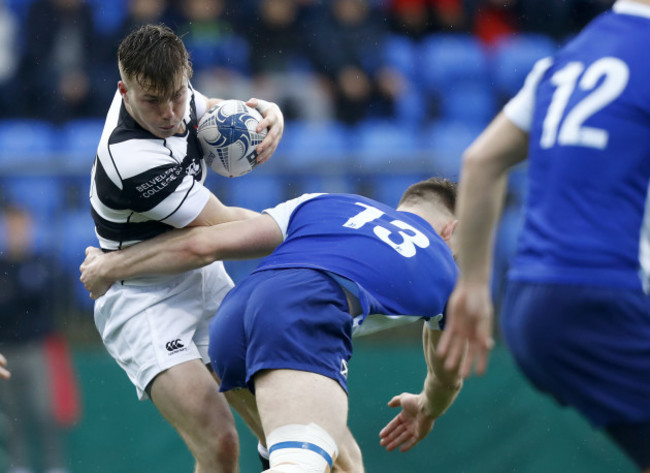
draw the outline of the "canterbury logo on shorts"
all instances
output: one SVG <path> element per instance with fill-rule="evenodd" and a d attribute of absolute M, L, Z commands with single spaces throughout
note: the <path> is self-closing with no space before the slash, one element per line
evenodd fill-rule
<path fill-rule="evenodd" d="M 184 346 L 181 340 L 182 339 L 178 339 L 167 342 L 165 346 L 166 350 L 170 352 L 170 354 L 185 348 L 184 347 Z"/>

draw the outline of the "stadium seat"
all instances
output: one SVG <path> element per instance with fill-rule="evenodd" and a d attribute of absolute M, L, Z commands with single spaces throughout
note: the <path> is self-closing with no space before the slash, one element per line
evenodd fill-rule
<path fill-rule="evenodd" d="M 89 211 L 81 210 L 79 211 L 67 211 L 62 214 L 60 219 L 59 246 L 59 261 L 63 270 L 69 273 L 73 272 L 77 274 L 79 266 L 84 258 L 86 246 L 98 246 L 98 242 L 94 230 L 95 226 Z"/>
<path fill-rule="evenodd" d="M 92 168 L 104 125 L 104 119 L 81 119 L 70 121 L 64 124 L 61 131 L 61 148 L 59 161 L 57 163 L 57 168 L 70 172 L 89 174 Z"/>
<path fill-rule="evenodd" d="M 474 83 L 461 85 L 443 92 L 440 97 L 441 111 L 441 118 L 445 120 L 454 121 L 458 121 L 482 127 L 488 124 L 495 115 L 497 110 L 497 101 L 495 95 L 487 83 L 478 82 Z"/>
<path fill-rule="evenodd" d="M 468 34 L 435 34 L 427 37 L 422 40 L 419 60 L 421 87 L 430 93 L 435 94 L 444 93 L 464 83 L 472 83 L 476 82 L 489 83 L 487 56 L 477 38 Z"/>
<path fill-rule="evenodd" d="M 253 173 L 240 177 L 228 179 L 226 183 L 227 189 L 227 205 L 238 206 L 257 211 L 259 211 L 276 205 L 285 199 L 285 187 L 281 179 L 277 176 L 254 171 Z"/>
<path fill-rule="evenodd" d="M 118 33 L 127 15 L 127 0 L 111 0 L 110 2 L 105 0 L 88 0 L 93 13 L 94 25 L 98 33 L 109 37 Z"/>
<path fill-rule="evenodd" d="M 417 61 L 417 46 L 413 39 L 400 35 L 389 34 L 384 39 L 383 49 L 384 53 L 384 60 L 386 65 L 394 68 L 400 72 L 406 77 L 412 80 L 416 79 L 419 72 L 419 65 Z"/>
<path fill-rule="evenodd" d="M 441 120 L 431 125 L 423 135 L 427 149 L 429 160 L 436 174 L 456 180 L 459 178 L 462 154 L 467 147 L 480 133 L 482 129 L 480 126 L 473 126 L 462 122 Z"/>
<path fill-rule="evenodd" d="M 358 125 L 355 131 L 353 151 L 361 171 L 365 172 L 379 170 L 385 167 L 392 166 L 416 165 L 421 157 L 419 133 L 417 129 L 399 121 L 384 121 L 366 120 Z"/>
<path fill-rule="evenodd" d="M 63 210 L 66 199 L 66 192 L 61 180 L 58 176 L 35 175 L 26 175 L 24 176 L 14 176 L 5 178 L 1 183 L 2 189 L 2 195 L 5 201 L 14 203 L 25 208 L 32 213 L 37 220 L 46 224 L 50 224 L 55 221 L 59 213 Z"/>
<path fill-rule="evenodd" d="M 396 207 L 405 190 L 411 185 L 419 181 L 432 177 L 425 172 L 416 172 L 412 173 L 377 173 L 370 177 L 372 188 L 372 198 L 393 207 Z"/>
<path fill-rule="evenodd" d="M 285 166 L 290 170 L 300 171 L 317 169 L 342 171 L 341 167 L 347 166 L 349 157 L 349 129 L 339 122 L 309 122 L 298 121 L 287 123 L 282 140 L 276 151 L 276 155 L 268 165 L 276 166 L 275 160 Z"/>
<path fill-rule="evenodd" d="M 551 38 L 542 35 L 530 34 L 518 34 L 507 37 L 496 44 L 491 60 L 491 73 L 496 89 L 505 97 L 510 97 L 517 93 L 522 86 L 527 75 L 536 61 L 540 59 L 554 54 L 558 46 Z"/>
<path fill-rule="evenodd" d="M 48 121 L 33 119 L 0 120 L 0 171 L 5 172 L 42 172 L 50 167 L 53 163 L 53 157 L 58 149 L 57 144 L 58 140 L 56 128 Z"/>

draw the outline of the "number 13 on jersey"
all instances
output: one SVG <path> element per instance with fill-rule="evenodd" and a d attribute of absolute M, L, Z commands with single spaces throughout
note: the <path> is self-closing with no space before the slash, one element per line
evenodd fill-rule
<path fill-rule="evenodd" d="M 416 247 L 425 248 L 429 246 L 430 242 L 426 235 L 407 223 L 396 219 L 389 222 L 376 223 L 372 228 L 374 234 L 384 242 L 390 246 L 403 256 L 408 258 L 416 255 Z M 374 222 L 385 213 L 374 207 L 358 202 L 355 204 L 364 208 L 361 212 L 347 220 L 343 226 L 348 228 L 359 229 Z M 384 225 L 392 225 L 395 229 L 389 229 Z M 400 236 L 394 239 L 394 235 Z"/>

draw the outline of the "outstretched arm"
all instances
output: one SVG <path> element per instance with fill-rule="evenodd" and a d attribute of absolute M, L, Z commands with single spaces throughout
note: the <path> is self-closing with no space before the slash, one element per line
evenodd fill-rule
<path fill-rule="evenodd" d="M 427 435 L 432 430 L 435 420 L 441 416 L 455 400 L 463 384 L 462 379 L 457 370 L 447 371 L 444 367 L 444 360 L 439 357 L 436 351 L 437 344 L 441 334 L 440 330 L 432 330 L 425 324 L 423 328 L 423 348 L 428 370 L 423 389 L 420 394 L 403 393 L 392 398 L 388 404 L 391 407 L 401 407 L 402 411 L 389 422 L 380 433 L 380 442 L 388 451 L 392 451 L 399 447 L 402 452 L 408 451 Z"/>
<path fill-rule="evenodd" d="M 503 206 L 509 168 L 522 161 L 526 156 L 528 136 L 501 112 L 468 149 L 463 157 L 462 176 L 459 185 L 457 212 L 459 223 L 457 234 L 460 275 L 448 305 L 446 326 L 440 342 L 439 353 L 446 358 L 446 367 L 451 370 L 459 365 L 466 349 L 469 349 L 460 373 L 466 377 L 475 362 L 477 374 L 482 374 L 486 368 L 488 354 L 493 345 L 492 332 L 492 305 L 489 287 L 492 262 L 492 252 L 494 233 Z"/>
<path fill-rule="evenodd" d="M 114 281 L 149 275 L 162 274 L 176 274 L 203 266 L 217 260 L 234 259 L 249 259 L 267 255 L 282 242 L 283 236 L 279 227 L 270 216 L 263 214 L 249 219 L 210 226 L 203 226 L 171 231 L 147 241 L 132 246 L 126 249 L 105 254 L 96 248 L 89 247 L 86 251 L 87 257 L 80 267 L 81 275 L 80 279 L 91 293 L 91 297 L 96 298 L 104 294 Z"/>

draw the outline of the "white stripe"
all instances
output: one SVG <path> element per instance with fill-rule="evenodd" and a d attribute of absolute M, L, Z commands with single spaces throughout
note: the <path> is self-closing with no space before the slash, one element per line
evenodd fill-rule
<path fill-rule="evenodd" d="M 650 186 L 649 184 L 645 205 L 644 219 L 641 226 L 641 230 L 639 248 L 640 276 L 643 284 L 644 290 L 647 294 L 650 294 Z"/>

